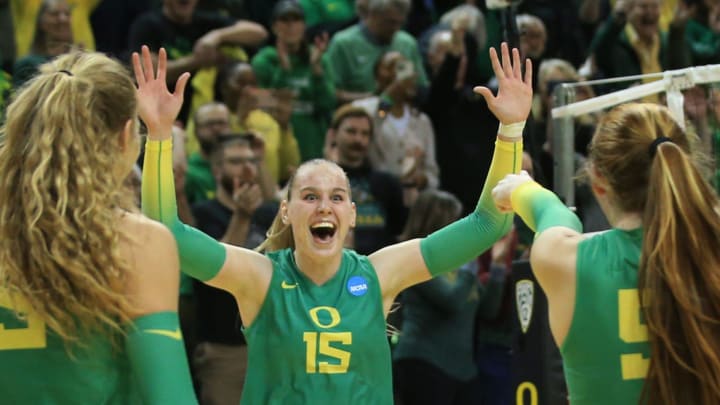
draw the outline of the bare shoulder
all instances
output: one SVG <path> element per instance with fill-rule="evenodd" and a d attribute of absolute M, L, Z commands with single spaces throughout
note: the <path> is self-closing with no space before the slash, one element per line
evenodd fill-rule
<path fill-rule="evenodd" d="M 177 310 L 177 297 L 179 286 L 180 269 L 176 243 L 172 233 L 162 224 L 137 214 L 124 214 L 120 222 L 123 232 L 120 247 L 125 258 L 130 264 L 130 272 L 126 288 L 139 314 L 150 313 L 160 311 L 172 311 Z"/>
<path fill-rule="evenodd" d="M 142 268 L 155 265 L 157 261 L 170 264 L 178 263 L 177 252 L 177 246 L 174 237 L 168 228 L 160 223 L 138 214 L 132 213 L 123 214 L 120 224 L 124 235 L 121 239 L 121 245 L 127 260 L 132 261 L 136 267 Z M 164 268 L 168 266 L 160 266 Z"/>
<path fill-rule="evenodd" d="M 546 284 L 549 288 L 558 283 L 561 283 L 569 278 L 574 276 L 578 245 L 588 237 L 572 229 L 564 227 L 554 227 L 546 230 L 536 237 L 531 249 L 531 264 L 534 272 L 541 284 Z"/>

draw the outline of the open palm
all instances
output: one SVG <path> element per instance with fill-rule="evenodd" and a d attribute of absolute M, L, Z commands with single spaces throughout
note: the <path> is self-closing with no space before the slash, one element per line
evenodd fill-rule
<path fill-rule="evenodd" d="M 526 59 L 526 70 L 523 78 L 521 68 L 522 64 L 520 58 L 519 52 L 515 47 L 512 51 L 512 63 L 507 43 L 501 44 L 502 65 L 494 48 L 490 48 L 490 57 L 493 69 L 498 82 L 498 93 L 495 97 L 489 88 L 481 86 L 475 87 L 475 92 L 483 96 L 491 110 L 501 123 L 508 124 L 524 121 L 529 115 L 532 103 L 532 65 L 530 60 Z"/>
<path fill-rule="evenodd" d="M 170 137 L 173 124 L 182 106 L 184 89 L 190 76 L 187 72 L 182 74 L 177 81 L 174 93 L 170 93 L 166 85 L 167 55 L 163 48 L 159 49 L 156 74 L 148 46 L 142 46 L 142 57 L 136 51 L 132 56 L 133 66 L 138 88 L 138 110 L 140 117 L 145 123 L 148 129 L 148 137 L 156 139 L 166 138 Z"/>

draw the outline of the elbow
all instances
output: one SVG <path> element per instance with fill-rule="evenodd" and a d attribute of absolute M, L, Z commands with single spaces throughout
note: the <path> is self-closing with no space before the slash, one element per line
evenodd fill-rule
<path fill-rule="evenodd" d="M 267 40 L 268 36 L 267 30 L 260 24 L 249 21 L 238 21 L 235 25 L 236 32 L 241 33 L 243 45 L 252 46 L 259 46 Z"/>
<path fill-rule="evenodd" d="M 511 230 L 513 226 L 513 218 L 514 218 L 512 214 L 505 214 L 504 216 L 503 214 L 503 219 L 499 228 L 499 236 L 502 237 L 508 234 Z"/>
<path fill-rule="evenodd" d="M 499 239 L 508 234 L 511 230 L 513 226 L 513 214 L 501 214 L 497 217 L 490 221 L 490 227 L 489 232 L 493 234 L 495 238 Z"/>

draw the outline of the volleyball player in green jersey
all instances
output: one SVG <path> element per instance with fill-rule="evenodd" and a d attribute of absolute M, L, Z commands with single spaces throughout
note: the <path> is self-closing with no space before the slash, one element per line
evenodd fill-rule
<path fill-rule="evenodd" d="M 500 84 L 497 98 L 487 88 L 477 88 L 501 123 L 490 173 L 474 213 L 422 239 L 416 239 L 387 247 L 366 257 L 342 248 L 345 237 L 355 224 L 356 214 L 347 177 L 339 166 L 327 160 L 312 160 L 301 165 L 289 183 L 288 193 L 261 249 L 265 254 L 219 243 L 178 221 L 175 203 L 171 156 L 170 131 L 174 116 L 140 113 L 149 130 L 143 178 L 143 211 L 169 226 L 178 243 L 182 271 L 234 295 L 244 324 L 249 350 L 248 372 L 242 399 L 243 404 L 351 403 L 356 404 L 387 404 L 392 402 L 391 366 L 385 319 L 396 296 L 403 289 L 459 267 L 479 255 L 509 230 L 513 218 L 496 210 L 489 191 L 505 174 L 517 172 L 520 168 L 522 128 L 532 105 L 531 68 L 528 60 L 524 79 L 518 50 L 513 50 L 512 63 L 509 48 L 502 44 L 502 65 L 494 49 L 490 55 Z M 142 58 L 134 53 L 133 60 L 140 94 L 166 93 L 164 59 L 160 57 L 155 75 L 148 49 L 144 47 Z"/>
<path fill-rule="evenodd" d="M 691 147 L 698 143 L 694 137 L 683 132 L 666 107 L 653 104 L 627 104 L 615 108 L 602 119 L 590 145 L 588 172 L 593 191 L 613 227 L 610 231 L 589 237 L 581 234 L 579 220 L 551 193 L 532 181 L 526 174 L 512 175 L 500 182 L 493 192 L 498 205 L 503 211 L 513 208 L 537 233 L 531 254 L 531 264 L 538 281 L 548 297 L 551 329 L 563 357 L 571 404 L 720 404 L 720 233 L 719 200 L 700 172 Z"/>
<path fill-rule="evenodd" d="M 139 146 L 136 89 L 125 67 L 101 54 L 76 52 L 60 56 L 42 67 L 38 75 L 21 88 L 9 105 L 5 126 L 0 130 L 0 317 L 0 404 L 196 404 L 178 324 L 177 305 L 179 270 L 176 245 L 170 232 L 161 224 L 145 218 L 132 208 L 133 194 L 122 185 L 138 157 Z M 163 102 L 170 111 L 179 112 L 180 103 L 171 99 Z"/>

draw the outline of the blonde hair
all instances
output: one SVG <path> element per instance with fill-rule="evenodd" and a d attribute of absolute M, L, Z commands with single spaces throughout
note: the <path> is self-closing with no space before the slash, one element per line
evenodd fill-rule
<path fill-rule="evenodd" d="M 260 252 L 271 252 L 281 250 L 287 248 L 295 248 L 294 238 L 291 225 L 284 223 L 282 218 L 283 214 L 281 210 L 279 210 L 266 234 L 266 240 L 254 250 Z M 322 165 L 326 165 L 334 167 L 338 169 L 344 173 L 343 169 L 334 162 L 324 159 L 312 159 L 301 164 L 287 182 L 285 201 L 290 202 L 295 179 L 298 173 L 312 166 L 316 167 Z M 352 199 L 349 179 L 345 176 L 348 186 L 348 198 Z"/>
<path fill-rule="evenodd" d="M 684 133 L 665 107 L 654 104 L 626 104 L 615 109 L 604 117 L 590 146 L 590 159 L 599 172 L 605 176 L 617 198 L 615 202 L 625 212 L 642 213 L 644 232 L 638 277 L 638 288 L 649 293 L 640 295 L 651 347 L 650 364 L 643 391 L 644 403 L 677 405 L 720 403 L 720 272 L 720 217 L 717 210 L 720 202 L 711 187 L 704 179 L 691 152 L 696 143 L 692 136 Z M 661 137 L 669 138 L 670 142 L 652 144 Z"/>
<path fill-rule="evenodd" d="M 121 64 L 98 53 L 71 52 L 41 66 L 39 74 L 23 86 L 9 105 L 6 123 L 0 130 L 0 233 L 0 288 L 6 289 L 12 298 L 27 301 L 33 311 L 68 344 L 82 344 L 81 335 L 90 332 L 122 332 L 124 323 L 130 319 L 131 307 L 124 293 L 129 266 L 123 259 L 118 242 L 124 237 L 119 228 L 121 209 L 131 207 L 132 195 L 121 185 L 124 179 L 118 177 L 117 162 L 120 145 L 119 137 L 128 121 L 136 118 L 135 87 L 127 71 Z"/>
<path fill-rule="evenodd" d="M 556 72 L 560 73 L 565 79 L 579 81 L 580 77 L 576 69 L 568 62 L 562 59 L 552 58 L 550 59 L 546 59 L 541 62 L 538 68 L 538 88 L 543 90 L 544 92 L 548 81 L 548 76 Z"/>

